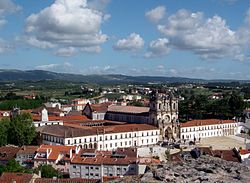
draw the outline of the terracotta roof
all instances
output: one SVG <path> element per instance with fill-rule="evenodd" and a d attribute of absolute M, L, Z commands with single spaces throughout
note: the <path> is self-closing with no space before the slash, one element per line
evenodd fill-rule
<path fill-rule="evenodd" d="M 180 126 L 183 127 L 189 127 L 196 126 L 209 125 L 224 124 L 233 123 L 237 123 L 233 120 L 228 120 L 212 119 L 204 119 L 202 120 L 194 120 L 183 123 L 180 123 Z"/>
<path fill-rule="evenodd" d="M 137 159 L 136 157 L 130 157 L 126 155 L 126 152 L 125 152 L 121 154 L 115 153 L 111 151 L 97 151 L 93 154 L 95 155 L 94 157 L 90 157 L 84 156 L 84 153 L 86 153 L 84 149 L 82 149 L 79 154 L 78 154 L 73 158 L 72 163 L 73 164 L 79 164 L 98 165 L 103 165 L 101 164 L 108 165 L 124 165 L 135 164 Z"/>
<path fill-rule="evenodd" d="M 97 183 L 101 181 L 94 179 L 89 179 L 73 178 L 67 178 L 61 179 L 45 178 L 39 178 L 35 180 L 35 183 Z"/>
<path fill-rule="evenodd" d="M 157 130 L 158 128 L 154 126 L 146 124 L 126 124 L 122 125 L 102 126 L 96 126 L 90 127 L 86 126 L 82 126 L 71 124 L 66 123 L 64 126 L 60 125 L 54 125 L 44 126 L 36 128 L 37 131 L 41 133 L 47 134 L 59 137 L 64 137 L 68 138 L 73 137 L 79 137 L 86 136 L 95 135 L 98 133 L 103 133 L 107 134 L 118 133 L 126 132 L 141 131 L 153 130 Z"/>
<path fill-rule="evenodd" d="M 75 137 L 79 137 L 92 135 L 96 134 L 96 132 L 92 130 L 91 131 L 91 127 L 85 127 L 87 126 L 81 127 L 79 126 L 75 127 L 69 126 L 55 125 L 51 125 L 47 126 L 44 126 L 36 128 L 36 132 L 37 131 L 41 133 L 52 135 L 58 137 L 68 138 Z"/>
<path fill-rule="evenodd" d="M 63 116 L 49 115 L 48 117 L 49 121 L 82 121 L 89 120 L 86 116 L 82 115 L 77 115 L 67 116 Z M 33 117 L 33 121 L 41 121 L 41 115 L 35 114 L 33 114 L 32 117 Z"/>
<path fill-rule="evenodd" d="M 12 173 L 4 172 L 0 178 L 0 182 L 3 183 L 13 183 L 15 181 L 17 183 L 30 183 L 31 180 L 33 175 L 32 174 L 18 173 Z"/>
<path fill-rule="evenodd" d="M 47 149 L 52 152 L 48 156 L 47 160 L 53 160 L 53 161 L 57 159 L 58 159 L 59 155 L 63 153 L 65 156 L 62 158 L 65 160 L 69 160 L 75 156 L 75 153 L 72 154 L 73 157 L 69 157 L 70 153 L 71 150 L 75 150 L 76 152 L 76 146 L 58 146 L 54 145 L 56 146 L 50 145 L 42 145 L 38 148 L 37 152 L 39 153 L 40 152 L 46 152 Z M 35 157 L 34 160 L 39 160 L 42 158 L 38 157 Z M 67 155 L 69 156 L 66 156 Z"/>
<path fill-rule="evenodd" d="M 149 107 L 145 107 L 129 106 L 122 106 L 112 105 L 108 107 L 108 112 L 126 113 L 131 113 L 135 114 L 142 113 L 148 113 L 150 108 Z"/>
<path fill-rule="evenodd" d="M 17 154 L 35 154 L 35 153 L 39 147 L 40 146 L 22 146 L 18 152 Z"/>
<path fill-rule="evenodd" d="M 247 150 L 243 149 L 245 150 L 240 150 L 240 154 L 243 155 L 250 154 L 250 150 Z"/>
<path fill-rule="evenodd" d="M 239 158 L 237 157 L 233 151 L 234 150 L 213 150 L 213 153 L 215 157 L 218 157 L 227 161 L 230 161 L 239 162 Z"/>
<path fill-rule="evenodd" d="M 139 164 L 152 165 L 158 165 L 162 162 L 158 159 L 145 157 L 140 157 L 142 158 L 138 158 L 138 162 Z"/>
<path fill-rule="evenodd" d="M 0 161 L 7 161 L 11 159 L 15 158 L 16 155 L 20 148 L 19 147 L 3 146 L 4 147 L 0 147 Z"/>
<path fill-rule="evenodd" d="M 42 106 L 40 107 L 31 111 L 33 112 L 31 113 L 40 114 L 44 108 L 47 109 L 49 115 L 50 114 L 58 114 L 64 112 L 57 107 L 48 107 Z"/>
<path fill-rule="evenodd" d="M 99 104 L 94 104 L 90 105 L 90 106 L 92 110 L 92 112 L 103 112 L 103 113 L 107 112 L 108 108 L 111 104 L 112 103 L 103 103 Z"/>

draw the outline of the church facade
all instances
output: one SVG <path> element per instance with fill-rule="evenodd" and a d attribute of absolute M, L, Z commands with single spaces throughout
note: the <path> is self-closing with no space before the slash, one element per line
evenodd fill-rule
<path fill-rule="evenodd" d="M 107 107 L 104 119 L 106 120 L 124 122 L 136 124 L 149 124 L 157 127 L 160 131 L 160 140 L 165 140 L 176 139 L 180 137 L 180 130 L 178 122 L 178 99 L 171 94 L 152 92 L 150 99 L 150 103 L 149 107 L 125 106 L 111 105 Z M 83 111 L 83 115 L 84 114 L 88 116 L 91 116 L 90 112 L 94 110 L 91 109 L 91 105 L 87 105 Z"/>

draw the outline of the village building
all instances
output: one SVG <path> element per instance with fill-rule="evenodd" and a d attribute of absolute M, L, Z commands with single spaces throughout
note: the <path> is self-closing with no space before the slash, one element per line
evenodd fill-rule
<path fill-rule="evenodd" d="M 38 146 L 22 146 L 18 152 L 17 152 L 16 156 L 16 160 L 20 165 L 28 168 L 32 168 L 34 165 L 34 159 L 36 152 L 38 148 Z"/>
<path fill-rule="evenodd" d="M 21 149 L 19 147 L 13 146 L 4 146 L 0 147 L 0 165 L 6 165 L 9 160 L 17 158 L 16 157 L 17 152 Z"/>
<path fill-rule="evenodd" d="M 128 153 L 124 152 L 108 151 L 100 151 L 92 150 L 94 149 L 88 150 L 82 149 L 80 153 L 74 157 L 70 166 L 70 177 L 73 178 L 99 179 L 103 179 L 101 178 L 105 176 L 108 177 L 117 177 L 127 175 L 137 175 L 136 150 L 131 148 L 131 152 L 133 150 L 136 152 Z"/>
<path fill-rule="evenodd" d="M 75 157 L 75 156 L 79 151 L 81 149 L 75 146 L 61 146 L 45 145 L 41 145 L 37 150 L 36 154 L 34 158 L 34 167 L 36 168 L 40 165 L 46 164 L 49 165 L 53 166 L 54 168 L 59 170 L 64 174 L 69 174 L 69 168 L 71 160 Z"/>
<path fill-rule="evenodd" d="M 237 131 L 237 123 L 233 120 L 229 120 L 211 119 L 207 119 L 205 120 L 194 120 L 183 123 L 180 124 L 180 135 L 181 139 L 186 140 L 196 141 L 199 139 L 210 137 L 223 136 L 236 135 Z"/>

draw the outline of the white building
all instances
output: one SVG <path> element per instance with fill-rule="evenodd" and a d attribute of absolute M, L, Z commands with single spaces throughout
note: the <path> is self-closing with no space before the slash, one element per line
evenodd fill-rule
<path fill-rule="evenodd" d="M 36 154 L 34 158 L 34 167 L 36 168 L 40 165 L 46 164 L 49 165 L 53 166 L 56 169 L 63 173 L 68 174 L 69 174 L 69 170 L 70 164 L 71 161 L 80 150 L 80 148 L 75 146 L 57 146 L 45 145 L 41 145 L 37 150 Z"/>
<path fill-rule="evenodd" d="M 147 165 L 156 165 L 160 164 L 160 161 L 156 159 L 150 158 L 138 157 L 137 150 L 136 148 L 120 148 L 115 151 L 99 151 L 92 149 L 91 150 L 83 149 L 72 159 L 70 167 L 70 178 L 76 178 L 95 179 L 99 179 L 103 180 L 103 178 L 108 177 L 120 177 L 130 175 L 137 175 L 144 174 L 146 169 Z"/>
<path fill-rule="evenodd" d="M 72 100 L 72 110 L 80 111 L 84 109 L 85 105 L 88 103 L 90 103 L 90 100 L 88 99 L 82 98 L 78 98 L 80 99 L 76 99 Z"/>
<path fill-rule="evenodd" d="M 37 130 L 41 135 L 41 141 L 43 144 L 58 145 L 63 145 L 70 146 L 75 145 L 85 149 L 92 149 L 92 148 L 100 150 L 111 150 L 119 148 L 133 147 L 138 146 L 144 146 L 153 145 L 157 143 L 159 139 L 160 131 L 157 127 L 145 124 L 126 124 L 124 125 L 115 125 L 111 126 L 91 127 L 83 126 L 76 127 L 56 125 L 50 126 L 45 126 L 37 128 Z"/>
<path fill-rule="evenodd" d="M 50 121 L 48 117 L 48 112 L 46 108 L 44 108 L 43 110 L 42 108 L 41 115 L 41 121 L 33 121 L 34 126 L 37 127 L 45 126 L 50 125 L 63 125 L 63 121 L 59 120 L 52 120 Z"/>
<path fill-rule="evenodd" d="M 207 119 L 205 120 L 194 120 L 183 123 L 180 124 L 180 135 L 181 139 L 190 140 L 197 140 L 201 138 L 213 137 L 218 136 L 223 136 L 236 135 L 237 131 L 237 124 L 235 121 L 231 120 L 208 119 Z"/>

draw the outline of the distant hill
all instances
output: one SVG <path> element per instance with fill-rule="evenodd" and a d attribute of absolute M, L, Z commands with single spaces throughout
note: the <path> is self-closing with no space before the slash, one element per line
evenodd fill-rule
<path fill-rule="evenodd" d="M 219 82 L 229 82 L 236 81 L 238 80 L 209 80 L 197 79 L 178 77 L 172 77 L 150 76 L 130 76 L 114 74 L 108 75 L 83 75 L 77 74 L 57 73 L 48 71 L 38 70 L 30 70 L 26 71 L 16 70 L 10 70 L 0 69 L 0 81 L 27 81 L 50 80 L 64 80 L 69 81 L 80 82 L 106 84 L 118 84 L 135 83 L 139 84 L 154 83 L 177 83 L 175 82 L 184 83 L 196 83 Z M 238 81 L 240 82 L 250 82 L 250 81 Z"/>

